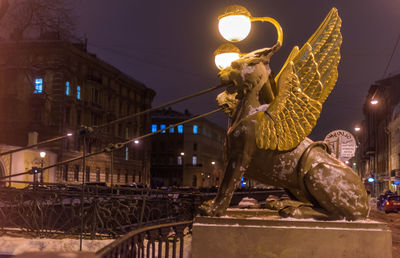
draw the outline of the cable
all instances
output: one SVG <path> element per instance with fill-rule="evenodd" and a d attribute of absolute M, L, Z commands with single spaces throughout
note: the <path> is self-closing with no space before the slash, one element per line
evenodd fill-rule
<path fill-rule="evenodd" d="M 49 143 L 60 140 L 64 139 L 73 135 L 69 133 L 69 134 L 62 136 L 61 136 L 47 140 L 40 142 L 36 144 L 30 145 L 23 147 L 15 149 L 1 153 L 0 152 L 0 156 L 4 156 L 5 155 L 10 154 L 24 150 L 33 148 L 44 144 Z"/>
<path fill-rule="evenodd" d="M 85 157 L 86 158 L 100 154 L 106 152 L 110 152 L 123 148 L 123 147 L 131 142 L 149 137 L 156 134 L 169 129 L 170 128 L 190 122 L 198 119 L 215 113 L 222 110 L 224 108 L 218 108 L 218 109 L 202 114 L 167 127 L 156 131 L 151 133 L 146 134 L 121 143 L 114 144 L 113 143 L 111 147 L 108 147 L 100 151 L 92 153 L 82 156 L 74 158 L 64 161 L 51 165 L 42 168 L 38 168 L 38 174 L 43 172 L 43 171 L 51 168 L 69 163 L 75 161 L 79 160 Z M 31 168 L 31 170 L 15 174 L 0 177 L 0 181 L 13 177 L 23 175 L 29 174 L 33 174 L 33 170 Z"/>
<path fill-rule="evenodd" d="M 224 87 L 228 87 L 231 85 L 229 84 L 223 84 L 204 90 L 200 91 L 190 95 L 176 99 L 166 103 L 146 110 L 130 115 L 120 118 L 104 124 L 96 126 L 93 126 L 94 129 L 97 129 L 105 127 L 116 123 L 142 115 L 162 108 L 190 99 L 217 89 Z"/>
<path fill-rule="evenodd" d="M 400 33 L 399 35 L 393 50 L 388 62 L 382 77 L 382 79 L 385 78 L 387 71 L 390 65 L 392 59 L 396 51 L 398 44 L 400 40 Z"/>
<path fill-rule="evenodd" d="M 190 119 L 168 126 L 162 129 L 160 129 L 154 132 L 146 134 L 145 135 L 134 138 L 123 143 L 125 145 L 131 142 L 145 138 L 161 132 L 177 126 L 180 125 L 193 121 L 198 119 L 212 114 L 222 110 L 224 108 L 219 108 L 217 109 L 201 115 L 196 116 Z"/>
<path fill-rule="evenodd" d="M 106 47 L 91 43 L 88 43 L 88 45 L 98 49 L 101 49 L 110 53 L 116 54 L 123 57 L 143 63 L 162 68 L 168 70 L 180 73 L 180 74 L 189 75 L 198 78 L 202 78 L 202 76 L 191 71 L 185 70 L 178 67 L 175 67 L 168 64 L 168 65 L 151 61 L 147 59 L 145 59 L 130 53 L 123 52 L 116 48 L 110 47 Z M 137 64 L 136 62 L 135 65 Z"/>

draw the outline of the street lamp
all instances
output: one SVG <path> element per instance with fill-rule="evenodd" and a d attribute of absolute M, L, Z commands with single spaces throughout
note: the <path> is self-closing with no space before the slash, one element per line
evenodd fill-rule
<path fill-rule="evenodd" d="M 39 154 L 41 158 L 41 168 L 40 179 L 40 183 L 44 183 L 43 182 L 44 177 L 43 179 L 43 173 L 44 159 L 46 155 L 46 152 L 42 151 L 39 153 Z"/>
<path fill-rule="evenodd" d="M 358 132 L 362 129 L 358 126 L 357 126 L 353 129 L 357 132 Z"/>
<path fill-rule="evenodd" d="M 379 103 L 377 99 L 373 99 L 369 102 L 373 105 L 375 105 Z"/>
<path fill-rule="evenodd" d="M 278 22 L 274 19 L 270 17 L 252 17 L 250 13 L 247 9 L 242 6 L 238 5 L 233 5 L 228 7 L 227 7 L 223 14 L 218 17 L 219 23 L 218 27 L 221 35 L 227 40 L 233 42 L 240 41 L 247 37 L 251 29 L 251 22 L 258 21 L 264 22 L 268 22 L 272 23 L 275 27 L 278 34 L 278 38 L 277 42 L 281 47 L 283 40 L 283 33 L 282 28 Z M 215 62 L 218 68 L 222 70 L 230 66 L 232 62 L 240 58 L 241 54 L 238 48 L 231 44 L 223 44 L 214 52 L 215 58 Z"/>
<path fill-rule="evenodd" d="M 232 62 L 240 58 L 241 54 L 239 48 L 238 48 L 234 45 L 230 43 L 225 43 L 221 45 L 214 51 L 215 61 L 216 66 L 221 70 L 226 68 L 230 66 Z"/>
<path fill-rule="evenodd" d="M 251 29 L 251 22 L 259 21 L 264 22 L 269 22 L 273 24 L 277 30 L 278 36 L 278 41 L 282 46 L 283 37 L 283 33 L 282 28 L 278 22 L 274 19 L 270 17 L 253 17 L 250 13 L 245 7 L 238 5 L 232 5 L 227 7 L 223 14 L 218 17 L 219 23 L 218 27 L 221 34 L 225 39 L 229 41 L 234 42 L 240 41 L 247 37 Z"/>
<path fill-rule="evenodd" d="M 219 23 L 218 27 L 221 34 L 226 40 L 233 42 L 240 41 L 247 37 L 251 29 L 251 15 L 247 9 L 242 6 L 238 5 L 233 5 L 228 7 L 223 14 L 218 17 Z"/>

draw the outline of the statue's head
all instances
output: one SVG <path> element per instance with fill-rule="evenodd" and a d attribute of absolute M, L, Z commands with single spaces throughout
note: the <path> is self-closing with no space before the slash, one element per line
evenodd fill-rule
<path fill-rule="evenodd" d="M 218 74 L 223 84 L 229 84 L 226 90 L 217 96 L 217 101 L 219 106 L 224 108 L 224 112 L 232 116 L 232 114 L 241 100 L 246 97 L 249 92 L 253 90 L 260 90 L 263 85 L 258 84 L 270 76 L 271 72 L 269 65 L 270 58 L 277 49 L 273 48 L 264 48 L 252 52 L 243 56 L 239 59 L 235 61 L 228 67 L 224 69 Z"/>

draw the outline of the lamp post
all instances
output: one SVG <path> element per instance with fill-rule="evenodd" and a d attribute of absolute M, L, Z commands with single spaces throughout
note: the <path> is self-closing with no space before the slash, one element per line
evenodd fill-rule
<path fill-rule="evenodd" d="M 44 163 L 44 159 L 46 156 L 46 152 L 42 151 L 40 152 L 41 162 L 41 167 L 40 178 L 40 182 L 42 185 L 44 180 L 43 169 Z"/>
<path fill-rule="evenodd" d="M 233 5 L 226 8 L 223 14 L 218 17 L 219 23 L 218 25 L 219 31 L 223 38 L 231 42 L 237 42 L 245 39 L 251 30 L 251 23 L 256 21 L 267 22 L 272 23 L 275 27 L 277 31 L 278 37 L 276 44 L 282 45 L 283 39 L 283 32 L 282 28 L 278 22 L 274 19 L 270 17 L 253 17 L 250 13 L 245 7 L 238 5 Z M 232 44 L 223 44 L 214 52 L 216 65 L 221 70 L 229 66 L 234 61 L 238 59 L 242 55 L 237 47 Z"/>
<path fill-rule="evenodd" d="M 373 184 L 374 195 L 377 196 L 379 195 L 380 187 L 380 185 L 379 185 L 381 181 L 380 176 L 378 172 L 378 154 L 377 156 L 378 148 L 378 131 L 377 133 L 378 127 L 378 121 L 376 112 L 377 104 L 379 103 L 378 99 L 375 98 L 375 94 L 376 96 L 378 90 L 376 90 L 372 97 L 370 101 L 371 107 L 370 105 L 372 124 L 372 128 L 374 141 L 373 142 L 374 147 L 373 166 L 373 170 L 374 174 L 373 175 L 374 181 L 372 182 Z"/>

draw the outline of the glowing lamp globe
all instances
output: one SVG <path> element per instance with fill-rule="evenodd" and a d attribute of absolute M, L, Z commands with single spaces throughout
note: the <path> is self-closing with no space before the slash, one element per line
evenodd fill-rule
<path fill-rule="evenodd" d="M 220 46 L 216 49 L 214 53 L 215 59 L 215 63 L 217 67 L 221 70 L 222 70 L 230 66 L 232 62 L 238 59 L 239 59 L 241 54 L 239 49 L 235 46 L 234 45 L 229 43 L 225 43 Z"/>
<path fill-rule="evenodd" d="M 239 54 L 237 53 L 221 53 L 223 54 L 216 55 L 215 58 L 215 62 L 218 68 L 222 70 L 230 66 L 232 62 L 240 58 Z"/>
<path fill-rule="evenodd" d="M 251 29 L 251 22 L 250 18 L 251 16 L 247 9 L 241 6 L 237 5 L 233 5 L 228 7 L 223 14 L 219 16 L 219 23 L 218 25 L 220 34 L 227 40 L 233 42 L 240 41 L 247 37 Z"/>
<path fill-rule="evenodd" d="M 374 105 L 378 104 L 378 100 L 374 99 L 369 102 L 373 105 Z"/>

